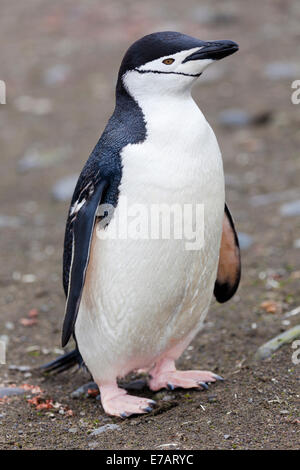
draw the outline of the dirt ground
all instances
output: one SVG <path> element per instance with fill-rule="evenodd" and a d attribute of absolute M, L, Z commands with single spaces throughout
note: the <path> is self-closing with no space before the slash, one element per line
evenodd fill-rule
<path fill-rule="evenodd" d="M 266 361 L 253 362 L 253 355 L 259 346 L 276 335 L 299 323 L 299 316 L 284 317 L 287 312 L 300 305 L 300 231 L 299 210 L 288 215 L 282 206 L 300 200 L 300 106 L 291 103 L 291 82 L 300 78 L 299 64 L 300 12 L 299 2 L 287 0 L 200 2 L 195 0 L 137 1 L 122 0 L 98 1 L 2 0 L 0 20 L 0 77 L 7 85 L 7 104 L 0 106 L 1 175 L 0 242 L 1 251 L 0 296 L 0 334 L 8 339 L 7 364 L 0 366 L 0 386 L 31 384 L 43 389 L 42 401 L 52 400 L 56 408 L 39 409 L 27 400 L 32 398 L 30 392 L 0 401 L 0 449 L 299 449 L 299 365 L 292 364 L 292 345 L 285 345 Z M 149 415 L 122 420 L 105 416 L 99 401 L 93 397 L 73 399 L 71 393 L 90 378 L 82 371 L 45 378 L 34 372 L 20 371 L 12 366 L 36 367 L 57 357 L 64 307 L 64 298 L 61 282 L 61 262 L 65 219 L 69 201 L 53 197 L 53 187 L 62 178 L 78 174 L 101 133 L 113 109 L 114 89 L 119 63 L 127 47 L 137 38 L 156 30 L 177 30 L 205 39 L 231 39 L 239 43 L 241 52 L 215 65 L 194 90 L 195 99 L 216 132 L 223 154 L 227 185 L 227 200 L 239 232 L 249 235 L 250 245 L 242 250 L 243 275 L 241 285 L 235 298 L 223 305 L 213 302 L 205 327 L 179 361 L 179 368 L 210 369 L 226 378 L 224 382 L 210 385 L 208 391 L 163 391 L 157 395 L 146 389 L 139 393 L 158 400 L 158 408 Z M 237 122 L 225 125 L 223 110 L 240 109 L 245 113 Z M 92 436 L 94 430 L 111 422 L 119 427 Z M 21 319 L 35 314 L 37 309 L 37 324 L 25 326 Z M 259 205 L 256 195 L 275 193 L 268 201 Z M 273 302 L 273 314 L 260 305 L 265 301 Z"/>

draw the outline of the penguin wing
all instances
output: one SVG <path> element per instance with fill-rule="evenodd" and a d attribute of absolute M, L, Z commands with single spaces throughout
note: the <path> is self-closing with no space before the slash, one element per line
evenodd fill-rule
<path fill-rule="evenodd" d="M 229 300 L 236 292 L 240 281 L 241 273 L 241 266 L 239 242 L 232 217 L 226 203 L 223 221 L 223 228 L 221 241 L 219 262 L 216 280 L 214 290 L 214 294 L 218 302 L 223 303 Z"/>
<path fill-rule="evenodd" d="M 93 181 L 89 181 L 87 185 L 85 181 L 78 181 L 73 198 L 66 227 L 64 254 L 64 270 L 63 274 L 65 291 L 67 296 L 64 322 L 62 336 L 62 346 L 66 345 L 74 329 L 83 289 L 89 258 L 91 241 L 97 210 L 107 185 L 107 181 L 101 178 Z M 75 196 L 79 194 L 78 200 Z"/>

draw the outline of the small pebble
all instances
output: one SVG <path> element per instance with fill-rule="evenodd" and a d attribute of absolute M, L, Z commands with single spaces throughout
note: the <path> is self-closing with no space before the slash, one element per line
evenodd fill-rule
<path fill-rule="evenodd" d="M 76 427 L 75 427 L 68 429 L 68 432 L 71 433 L 77 433 L 78 432 L 78 428 Z"/>
<path fill-rule="evenodd" d="M 300 247 L 300 239 L 295 239 L 293 244 L 294 248 L 295 248 L 299 249 Z"/>
<path fill-rule="evenodd" d="M 46 85 L 52 86 L 65 82 L 68 77 L 70 73 L 70 68 L 68 65 L 62 64 L 56 64 L 45 71 L 44 77 L 44 81 Z"/>
<path fill-rule="evenodd" d="M 23 173 L 29 171 L 33 169 L 45 168 L 55 166 L 59 164 L 69 156 L 70 152 L 69 147 L 62 147 L 46 149 L 38 149 L 37 147 L 33 147 L 28 149 L 18 163 L 18 170 Z"/>
<path fill-rule="evenodd" d="M 174 399 L 175 397 L 174 395 L 168 394 L 166 395 L 162 398 L 162 401 L 170 401 Z"/>
<path fill-rule="evenodd" d="M 86 395 L 89 389 L 94 389 L 99 387 L 96 386 L 98 385 L 93 382 L 89 382 L 89 383 L 83 385 L 75 390 L 71 393 L 71 397 L 75 399 L 79 398 Z"/>
<path fill-rule="evenodd" d="M 253 237 L 250 235 L 242 232 L 238 232 L 238 237 L 240 248 L 241 250 L 245 250 L 249 248 L 253 243 Z"/>
<path fill-rule="evenodd" d="M 16 387 L 2 387 L 4 388 L 0 388 L 0 398 L 4 398 L 4 397 L 20 395 L 25 395 L 26 391 L 25 393 L 24 389 Z"/>
<path fill-rule="evenodd" d="M 242 127 L 251 124 L 252 120 L 250 114 L 246 111 L 242 109 L 227 109 L 219 113 L 219 117 L 218 120 L 220 124 L 226 127 Z"/>
<path fill-rule="evenodd" d="M 9 364 L 9 369 L 12 370 L 17 370 L 21 372 L 26 372 L 30 371 L 31 367 L 26 365 L 17 365 L 11 364 L 10 366 Z"/>
<path fill-rule="evenodd" d="M 96 447 L 98 444 L 98 442 L 94 441 L 90 443 L 89 442 L 88 447 L 92 449 Z"/>
<path fill-rule="evenodd" d="M 211 403 L 216 401 L 217 395 L 212 395 L 208 396 L 208 401 Z"/>
<path fill-rule="evenodd" d="M 17 97 L 14 101 L 14 104 L 17 110 L 21 112 L 30 113 L 37 115 L 44 115 L 49 114 L 52 110 L 52 105 L 51 101 L 47 98 L 36 98 L 29 96 L 25 95 Z"/>
<path fill-rule="evenodd" d="M 56 183 L 53 187 L 51 192 L 53 197 L 55 201 L 62 202 L 69 201 L 73 194 L 74 189 L 78 179 L 78 174 L 74 174 L 63 178 L 56 182 Z"/>
<path fill-rule="evenodd" d="M 0 228 L 18 228 L 23 222 L 21 218 L 19 217 L 14 216 L 0 215 Z"/>
<path fill-rule="evenodd" d="M 300 214 L 300 199 L 281 205 L 280 208 L 280 214 L 285 217 L 292 216 L 299 216 Z"/>
<path fill-rule="evenodd" d="M 111 430 L 121 430 L 121 428 L 119 425 L 108 423 L 94 430 L 90 435 L 92 436 L 96 436 L 103 433 L 108 431 Z"/>

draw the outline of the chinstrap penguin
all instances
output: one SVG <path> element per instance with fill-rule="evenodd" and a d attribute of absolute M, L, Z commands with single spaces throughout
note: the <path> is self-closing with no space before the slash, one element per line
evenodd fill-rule
<path fill-rule="evenodd" d="M 149 388 L 154 391 L 164 388 L 207 388 L 207 384 L 221 378 L 210 371 L 180 371 L 175 368 L 175 362 L 199 331 L 207 313 L 213 294 L 220 303 L 229 300 L 237 290 L 241 273 L 239 245 L 233 221 L 225 201 L 223 166 L 220 150 L 213 131 L 191 96 L 192 86 L 208 65 L 237 51 L 238 45 L 231 41 L 204 41 L 176 32 L 161 32 L 148 35 L 134 43 L 126 53 L 120 67 L 116 90 L 116 104 L 114 112 L 82 171 L 73 195 L 66 225 L 63 262 L 63 284 L 67 299 L 61 345 L 66 345 L 73 334 L 78 348 L 46 366 L 44 370 L 63 370 L 83 360 L 100 389 L 102 405 L 106 413 L 122 417 L 151 411 L 154 401 L 131 395 L 117 385 L 117 378 L 139 369 L 147 370 L 149 374 Z M 126 198 L 128 205 L 138 203 L 150 208 L 151 204 L 204 204 L 204 246 L 198 250 L 185 250 L 185 240 L 164 240 L 99 237 L 99 231 L 110 233 L 112 222 L 103 227 L 99 215 L 99 206 L 110 204 L 114 207 L 113 218 L 119 216 L 121 196 Z"/>

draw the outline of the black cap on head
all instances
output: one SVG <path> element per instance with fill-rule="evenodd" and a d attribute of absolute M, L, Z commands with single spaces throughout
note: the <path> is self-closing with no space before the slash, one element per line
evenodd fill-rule
<path fill-rule="evenodd" d="M 158 32 L 147 35 L 138 40 L 130 46 L 125 55 L 121 64 L 120 71 L 122 75 L 127 71 L 138 67 L 146 63 L 164 56 L 172 55 L 181 51 L 204 46 L 206 42 L 178 32 L 167 31 L 163 32 Z"/>
<path fill-rule="evenodd" d="M 122 61 L 119 72 L 117 87 L 117 91 L 125 90 L 122 83 L 122 76 L 128 71 L 132 70 L 161 57 L 167 57 L 182 51 L 191 49 L 200 48 L 185 59 L 182 63 L 192 60 L 207 59 L 218 60 L 237 51 L 239 46 L 231 41 L 205 41 L 177 32 L 167 31 L 149 34 L 134 42 L 127 51 Z"/>

